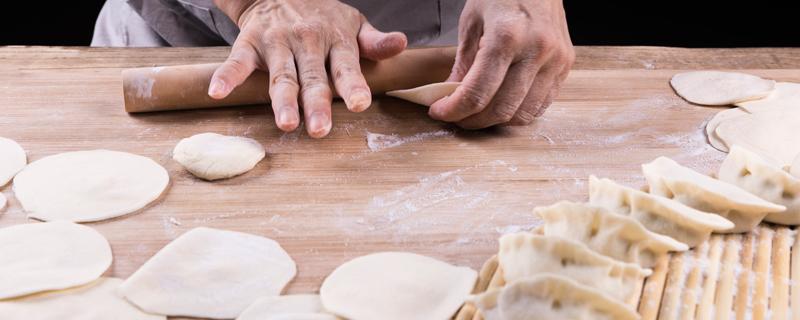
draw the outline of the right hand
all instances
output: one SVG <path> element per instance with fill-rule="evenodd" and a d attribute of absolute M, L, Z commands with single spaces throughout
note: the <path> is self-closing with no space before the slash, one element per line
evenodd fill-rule
<path fill-rule="evenodd" d="M 330 87 L 331 79 L 337 94 L 343 98 L 349 110 L 355 112 L 363 111 L 371 105 L 371 93 L 360 68 L 359 57 L 377 61 L 399 54 L 407 45 L 406 36 L 399 32 L 383 33 L 371 26 L 363 15 L 355 9 L 336 0 L 214 0 L 215 4 L 238 25 L 241 31 L 234 44 L 227 60 L 217 69 L 212 77 L 208 94 L 214 99 L 222 99 L 238 86 L 256 69 L 267 71 L 269 75 L 269 93 L 276 123 L 280 129 L 287 132 L 295 130 L 300 123 L 299 106 L 303 108 L 307 131 L 311 137 L 322 138 L 330 132 L 332 126 L 331 109 L 333 93 Z"/>

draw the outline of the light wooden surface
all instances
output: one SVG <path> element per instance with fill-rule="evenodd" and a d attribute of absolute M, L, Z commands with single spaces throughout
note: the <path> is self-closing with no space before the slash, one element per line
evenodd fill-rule
<path fill-rule="evenodd" d="M 146 210 L 110 221 L 91 224 L 110 240 L 116 257 L 108 275 L 126 278 L 166 243 L 192 227 L 206 226 L 260 234 L 278 240 L 298 263 L 299 273 L 287 292 L 313 292 L 332 269 L 351 258 L 375 251 L 400 250 L 416 252 L 478 269 L 496 250 L 496 239 L 501 233 L 527 229 L 537 224 L 530 209 L 560 200 L 586 200 L 586 179 L 591 173 L 636 186 L 642 185 L 640 165 L 662 154 L 703 172 L 714 172 L 725 155 L 706 145 L 702 124 L 720 109 L 692 106 L 674 95 L 667 82 L 676 69 L 774 69 L 748 72 L 784 81 L 800 81 L 800 54 L 800 49 L 693 50 L 668 48 L 579 48 L 578 64 L 551 109 L 532 126 L 468 132 L 428 119 L 423 108 L 388 98 L 376 101 L 368 111 L 353 115 L 337 102 L 331 136 L 315 141 L 302 132 L 284 134 L 277 130 L 267 106 L 259 106 L 130 116 L 123 111 L 119 72 L 126 67 L 211 62 L 225 58 L 225 48 L 191 49 L 109 49 L 0 47 L 0 135 L 18 141 L 28 152 L 30 161 L 63 151 L 102 148 L 131 152 L 151 157 L 169 170 L 172 180 L 165 195 Z M 207 131 L 257 138 L 268 150 L 268 158 L 247 175 L 212 183 L 195 180 L 171 159 L 171 150 L 180 138 Z M 1 190 L 9 199 L 9 206 L 0 216 L 0 227 L 28 222 L 9 185 Z M 367 147 L 366 133 L 396 134 L 407 143 L 374 152 Z"/>

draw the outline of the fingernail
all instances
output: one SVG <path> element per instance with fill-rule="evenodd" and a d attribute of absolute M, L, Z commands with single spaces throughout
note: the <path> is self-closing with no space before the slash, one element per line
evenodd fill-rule
<path fill-rule="evenodd" d="M 330 131 L 331 125 L 330 121 L 328 117 L 325 113 L 321 112 L 313 112 L 308 122 L 308 126 L 309 132 L 311 136 L 317 138 L 325 136 Z"/>
<path fill-rule="evenodd" d="M 349 99 L 350 105 L 349 107 L 351 111 L 356 112 L 360 112 L 366 110 L 370 106 L 371 102 L 371 95 L 364 90 L 357 90 L 350 95 Z"/>
<path fill-rule="evenodd" d="M 214 97 L 221 97 L 225 95 L 226 94 L 225 90 L 225 86 L 226 86 L 224 82 L 218 79 L 213 79 L 209 87 L 208 94 L 209 96 Z"/>
<path fill-rule="evenodd" d="M 280 109 L 278 116 L 278 121 L 282 129 L 293 130 L 298 124 L 300 122 L 292 108 L 284 107 Z"/>

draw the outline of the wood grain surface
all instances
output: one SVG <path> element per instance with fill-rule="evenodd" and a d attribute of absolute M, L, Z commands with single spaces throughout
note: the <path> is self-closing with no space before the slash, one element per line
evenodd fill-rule
<path fill-rule="evenodd" d="M 708 146 L 703 131 L 704 122 L 720 109 L 692 105 L 675 96 L 667 81 L 679 69 L 737 69 L 782 81 L 800 81 L 800 49 L 709 49 L 578 47 L 578 63 L 552 107 L 531 126 L 469 132 L 428 119 L 425 108 L 389 98 L 378 99 L 366 113 L 349 113 L 340 102 L 335 104 L 334 126 L 330 137 L 315 141 L 302 131 L 286 134 L 276 129 L 268 105 L 161 113 L 131 116 L 123 112 L 120 77 L 122 68 L 220 61 L 228 53 L 226 48 L 113 49 L 0 47 L 0 136 L 16 140 L 27 150 L 30 162 L 58 152 L 101 148 L 125 151 L 150 157 L 168 169 L 172 183 L 162 198 L 142 211 L 110 221 L 90 224 L 110 239 L 116 259 L 108 275 L 126 278 L 169 241 L 193 227 L 204 226 L 261 234 L 279 241 L 298 263 L 299 275 L 286 291 L 294 293 L 315 291 L 325 276 L 338 265 L 354 257 L 376 251 L 395 250 L 412 251 L 477 269 L 496 252 L 496 238 L 503 233 L 529 229 L 538 224 L 530 209 L 560 200 L 586 200 L 587 178 L 591 173 L 637 187 L 644 184 L 639 165 L 663 155 L 705 173 L 715 172 L 725 155 Z M 267 148 L 269 156 L 252 171 L 237 178 L 211 183 L 195 179 L 171 159 L 171 150 L 179 139 L 207 131 L 255 138 Z M 9 208 L 0 214 L 0 227 L 29 222 L 8 185 L 1 190 L 9 199 Z M 366 145 L 369 133 L 391 135 L 373 150 Z M 774 288 L 782 299 L 788 289 Z M 721 276 L 731 276 L 723 264 Z M 698 301 L 709 301 L 709 297 L 697 296 Z M 727 256 L 724 251 L 708 253 Z M 696 286 L 705 286 L 698 277 Z"/>

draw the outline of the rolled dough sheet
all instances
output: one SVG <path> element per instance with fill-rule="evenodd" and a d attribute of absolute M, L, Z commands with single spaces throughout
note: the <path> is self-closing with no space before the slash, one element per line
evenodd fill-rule
<path fill-rule="evenodd" d="M 765 79 L 752 75 L 734 72 L 706 71 L 695 71 L 691 72 L 680 73 L 673 76 L 670 83 L 677 93 L 679 95 L 690 102 L 703 105 L 728 105 L 740 102 L 764 98 L 772 91 L 775 85 L 775 81 Z"/>
<path fill-rule="evenodd" d="M 151 159 L 141 156 L 123 152 L 104 150 L 93 150 L 62 153 L 46 157 L 33 162 L 18 173 L 14 180 L 14 192 L 29 217 L 45 221 L 56 220 L 66 220 L 76 222 L 89 222 L 113 218 L 137 211 L 158 198 L 168 185 L 169 179 L 167 171 Z"/>
<path fill-rule="evenodd" d="M 47 292 L 11 300 L 0 301 L 0 318 L 7 319 L 46 320 L 106 320 L 110 319 L 121 320 L 166 320 L 166 316 L 148 314 L 140 310 L 121 297 L 116 291 L 123 280 L 115 278 L 101 278 L 93 282 L 79 287 L 58 291 Z"/>
<path fill-rule="evenodd" d="M 432 258 L 411 253 L 399 252 L 382 252 L 356 258 L 338 267 L 325 279 L 321 287 L 320 294 L 323 304 L 328 311 L 351 320 L 369 320 L 373 319 L 396 320 L 443 320 L 450 319 L 460 307 L 472 290 L 477 278 L 477 272 L 469 268 L 454 266 Z"/>
<path fill-rule="evenodd" d="M 319 295 L 313 294 L 295 294 L 297 295 L 268 296 L 260 298 L 241 313 L 237 320 L 254 320 L 273 319 L 277 317 L 292 315 L 298 315 L 321 314 L 325 312 Z M 332 315 L 327 315 L 332 319 L 337 319 Z"/>
<path fill-rule="evenodd" d="M 730 108 L 717 113 L 706 125 L 706 132 L 709 143 L 715 148 L 723 152 L 728 152 L 729 148 L 719 137 L 716 132 L 716 128 L 723 122 L 729 119 L 735 118 L 749 113 L 739 108 Z"/>
<path fill-rule="evenodd" d="M 24 168 L 27 163 L 27 158 L 24 149 L 16 142 L 10 139 L 0 137 L 0 187 L 4 186 L 7 183 L 21 170 Z"/>
<path fill-rule="evenodd" d="M 442 82 L 440 83 L 435 83 L 410 89 L 390 91 L 385 94 L 389 96 L 398 98 L 422 105 L 429 106 L 440 99 L 452 94 L 460 84 L 460 82 Z"/>
<path fill-rule="evenodd" d="M 85 284 L 97 279 L 108 269 L 112 261 L 111 247 L 105 238 L 92 228 L 64 221 L 22 224 L 0 229 L 0 300 L 51 290 L 63 289 Z"/>
<path fill-rule="evenodd" d="M 163 315 L 223 319 L 235 318 L 258 298 L 271 295 L 278 295 L 296 274 L 296 267 L 294 262 L 278 243 L 270 239 L 250 234 L 200 227 L 185 233 L 158 252 L 120 286 L 120 292 L 130 301 L 145 311 Z"/>
<path fill-rule="evenodd" d="M 782 167 L 789 167 L 800 152 L 800 135 L 797 130 L 800 126 L 800 108 L 779 108 L 737 117 L 724 121 L 717 127 L 716 132 L 720 139 L 727 147 L 737 144 L 754 151 L 766 157 L 777 160 Z"/>
<path fill-rule="evenodd" d="M 766 97 L 762 99 L 740 102 L 734 104 L 748 112 L 753 113 L 778 108 L 800 108 L 800 83 L 777 82 L 773 91 Z"/>
<path fill-rule="evenodd" d="M 265 157 L 265 148 L 255 140 L 250 138 L 234 136 L 227 136 L 214 133 L 202 133 L 181 140 L 176 146 L 173 152 L 173 158 L 194 175 L 205 180 L 215 180 L 233 177 L 244 173 L 250 170 Z"/>

